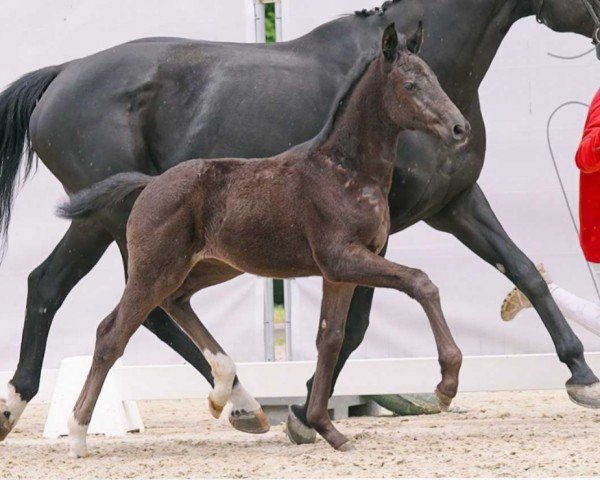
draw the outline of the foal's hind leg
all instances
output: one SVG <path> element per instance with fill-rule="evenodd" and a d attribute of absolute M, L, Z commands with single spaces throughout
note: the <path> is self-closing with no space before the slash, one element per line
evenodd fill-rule
<path fill-rule="evenodd" d="M 86 435 L 93 411 L 107 374 L 118 358 L 122 356 L 126 346 L 134 332 L 140 327 L 150 312 L 160 304 L 183 280 L 187 271 L 174 265 L 171 272 L 148 272 L 147 275 L 154 280 L 130 278 L 126 286 L 122 299 L 117 307 L 98 327 L 95 350 L 92 365 L 81 393 L 69 421 L 70 457 L 82 457 L 87 455 Z"/>
<path fill-rule="evenodd" d="M 164 302 L 163 307 L 177 323 L 197 345 L 211 365 L 214 381 L 213 390 L 209 396 L 209 408 L 214 417 L 218 418 L 228 400 L 232 402 L 232 409 L 228 419 L 234 428 L 247 433 L 266 433 L 269 429 L 269 423 L 260 405 L 246 390 L 237 377 L 235 365 L 231 359 L 201 322 L 191 307 L 189 300 L 192 294 L 206 287 L 220 283 L 240 275 L 242 273 L 225 265 L 209 263 L 204 263 L 195 267 L 182 286 Z"/>
<path fill-rule="evenodd" d="M 8 387 L 8 400 L 0 399 L 0 441 L 5 438 L 15 425 L 28 402 L 37 394 L 47 339 L 54 316 L 71 290 L 93 267 L 101 257 L 112 240 L 107 233 L 90 222 L 81 222 L 77 221 L 72 223 L 65 235 L 48 258 L 29 275 L 27 303 L 19 362 L 15 373 Z"/>
<path fill-rule="evenodd" d="M 462 362 L 462 355 L 451 334 L 442 311 L 440 300 L 439 291 L 424 272 L 396 264 L 381 257 L 360 246 L 346 248 L 341 254 L 330 254 L 325 261 L 321 263 L 324 276 L 336 281 L 352 283 L 377 288 L 392 288 L 407 294 L 419 302 L 423 308 L 431 324 L 438 350 L 438 357 L 441 368 L 442 379 L 437 387 L 436 392 L 441 408 L 447 408 L 457 393 L 459 372 Z"/>

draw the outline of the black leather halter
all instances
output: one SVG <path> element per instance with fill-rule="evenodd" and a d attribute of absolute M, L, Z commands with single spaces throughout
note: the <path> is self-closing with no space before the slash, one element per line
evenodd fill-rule
<path fill-rule="evenodd" d="M 599 15 L 596 11 L 600 11 L 600 0 L 581 0 L 586 7 L 591 17 L 595 24 L 595 28 L 592 36 L 593 44 L 597 46 L 600 45 L 600 19 Z M 543 9 L 545 4 L 545 0 L 540 0 L 536 14 L 536 20 L 540 23 L 544 23 L 543 16 L 542 17 Z M 594 7 L 595 4 L 596 10 Z"/>

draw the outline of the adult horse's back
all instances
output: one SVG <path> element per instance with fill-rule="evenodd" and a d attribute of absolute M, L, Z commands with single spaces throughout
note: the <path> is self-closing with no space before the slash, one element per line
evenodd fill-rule
<path fill-rule="evenodd" d="M 235 156 L 247 157 L 268 156 L 311 138 L 320 129 L 336 93 L 361 52 L 374 48 L 384 26 L 395 20 L 402 31 L 422 17 L 428 34 L 422 52 L 451 98 L 473 125 L 473 142 L 460 156 L 448 151 L 439 141 L 420 133 L 405 134 L 401 140 L 402 162 L 397 163 L 390 199 L 393 233 L 424 219 L 434 227 L 453 234 L 486 261 L 499 268 L 531 299 L 553 339 L 560 359 L 570 368 L 569 393 L 579 403 L 598 407 L 597 379 L 584 361 L 582 345 L 565 321 L 532 263 L 517 249 L 498 222 L 476 183 L 484 161 L 485 137 L 477 90 L 506 32 L 516 20 L 537 13 L 553 30 L 577 32 L 591 37 L 595 26 L 583 1 L 549 0 L 440 0 L 433 2 L 405 0 L 386 2 L 383 15 L 371 13 L 345 17 L 325 25 L 297 41 L 271 46 L 216 44 L 175 39 L 154 39 L 131 43 L 60 67 L 60 72 L 40 100 L 31 117 L 30 129 L 35 151 L 68 190 L 73 192 L 118 171 L 137 170 L 147 173 L 162 171 L 185 158 Z M 67 266 L 73 274 L 54 286 L 48 278 L 39 279 L 63 299 L 76 281 L 87 273 L 113 238 L 123 247 L 124 225 L 128 212 L 127 205 L 119 215 L 101 215 L 84 225 L 74 222 L 46 267 Z M 346 339 L 339 358 L 335 376 L 365 335 L 373 290 L 357 289 L 348 319 Z M 171 339 L 176 327 L 158 311 L 150 315 L 148 325 L 210 377 L 198 351 L 191 354 L 185 338 Z M 29 312 L 31 331 L 24 338 L 25 352 L 41 361 L 43 346 L 33 338 L 51 322 L 55 309 L 45 313 Z M 36 371 L 29 363 L 17 372 L 13 381 L 18 399 L 29 400 L 37 389 Z M 36 96 L 20 81 L 5 97 L 25 87 L 28 100 Z M 294 409 L 295 415 L 306 424 L 304 407 Z M 13 180 L 3 173 L 0 182 L 9 183 Z M 73 249 L 83 254 L 76 256 L 66 254 Z"/>

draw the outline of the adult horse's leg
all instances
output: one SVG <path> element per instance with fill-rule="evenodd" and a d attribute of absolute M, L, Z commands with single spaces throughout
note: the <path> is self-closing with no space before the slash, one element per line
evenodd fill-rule
<path fill-rule="evenodd" d="M 112 241 L 107 232 L 90 222 L 74 221 L 66 233 L 49 257 L 29 275 L 29 282 L 25 322 L 23 330 L 19 362 L 13 378 L 9 383 L 7 400 L 0 399 L 0 440 L 4 439 L 16 424 L 26 405 L 38 392 L 42 366 L 48 335 L 54 316 L 71 290 L 96 264 Z"/>
<path fill-rule="evenodd" d="M 476 185 L 452 201 L 443 211 L 427 221 L 432 227 L 452 234 L 475 253 L 503 273 L 527 296 L 540 316 L 553 341 L 560 361 L 566 364 L 572 375 L 566 385 L 568 394 L 574 402 L 587 407 L 600 408 L 600 382 L 585 361 L 583 345 L 564 318 L 552 297 L 546 283 L 531 261 L 518 248 L 508 236 L 497 219 L 479 186 Z"/>
<path fill-rule="evenodd" d="M 331 283 L 323 278 L 323 295 L 317 340 L 318 359 L 315 373 L 313 377 L 312 393 L 308 402 L 307 417 L 309 424 L 334 448 L 338 450 L 347 450 L 349 446 L 347 438 L 334 427 L 329 416 L 327 405 L 332 387 L 334 369 L 342 347 L 347 316 L 355 286 L 347 283 Z"/>

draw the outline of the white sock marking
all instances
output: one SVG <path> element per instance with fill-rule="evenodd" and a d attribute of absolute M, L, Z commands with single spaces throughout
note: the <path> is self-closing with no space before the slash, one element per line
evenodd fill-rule
<path fill-rule="evenodd" d="M 87 432 L 89 425 L 81 425 L 75 418 L 72 412 L 68 420 L 69 440 L 69 457 L 74 458 L 82 458 L 87 456 L 88 454 L 86 439 Z"/>
<path fill-rule="evenodd" d="M 215 385 L 210 395 L 212 400 L 222 407 L 228 402 L 232 394 L 233 383 L 236 373 L 236 366 L 232 359 L 227 355 L 220 353 L 214 354 L 208 350 L 204 350 L 203 354 L 211 366 L 213 376 Z"/>
<path fill-rule="evenodd" d="M 259 411 L 261 408 L 260 404 L 252 397 L 242 385 L 239 381 L 234 387 L 231 395 L 232 409 L 234 411 L 238 410 L 239 411 L 243 410 L 249 413 Z"/>
<path fill-rule="evenodd" d="M 22 400 L 21 396 L 17 393 L 13 385 L 9 383 L 7 389 L 7 400 L 0 399 L 0 425 L 11 430 L 20 418 L 27 405 L 26 401 Z M 6 412 L 8 412 L 8 418 L 6 413 Z"/>

